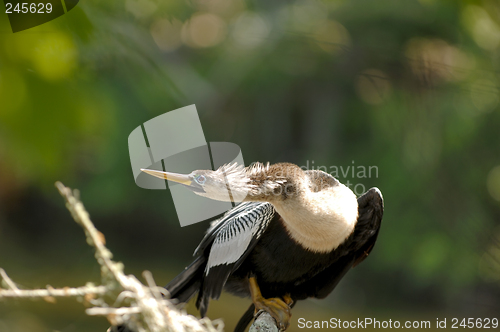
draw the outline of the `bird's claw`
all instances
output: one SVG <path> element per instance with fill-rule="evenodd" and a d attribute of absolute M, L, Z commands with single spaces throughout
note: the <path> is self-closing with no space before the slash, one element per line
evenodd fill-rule
<path fill-rule="evenodd" d="M 290 323 L 291 313 L 290 306 L 288 303 L 292 303 L 291 299 L 288 295 L 284 301 L 280 298 L 268 298 L 270 299 L 261 298 L 257 301 L 255 301 L 255 318 L 259 315 L 262 310 L 270 314 L 275 320 L 277 324 L 280 331 L 285 331 L 288 327 Z"/>
<path fill-rule="evenodd" d="M 260 311 L 264 311 L 268 313 L 273 317 L 277 324 L 280 331 L 285 331 L 288 327 L 290 323 L 291 313 L 291 306 L 294 302 L 288 293 L 282 299 L 277 297 L 275 298 L 264 298 L 261 293 L 260 289 L 255 276 L 251 276 L 253 277 L 249 277 L 249 287 L 251 295 L 255 308 L 255 313 L 254 317 L 257 317 L 259 315 Z"/>

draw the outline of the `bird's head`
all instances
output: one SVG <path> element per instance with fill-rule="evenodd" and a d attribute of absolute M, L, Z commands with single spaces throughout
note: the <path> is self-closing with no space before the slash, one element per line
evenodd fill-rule
<path fill-rule="evenodd" d="M 212 199 L 222 201 L 231 201 L 230 193 L 233 196 L 232 199 L 238 201 L 242 201 L 246 196 L 250 188 L 248 179 L 246 176 L 245 168 L 236 164 L 232 164 L 223 166 L 216 171 L 210 170 L 196 170 L 188 174 L 182 174 L 145 169 L 141 169 L 141 171 L 156 177 L 181 184 L 183 185 L 198 195 Z"/>
<path fill-rule="evenodd" d="M 303 189 L 306 174 L 299 167 L 291 164 L 283 164 L 266 165 L 259 163 L 255 163 L 246 168 L 241 165 L 235 164 L 230 164 L 224 165 L 215 171 L 211 170 L 196 170 L 188 174 L 181 174 L 145 169 L 140 169 L 144 172 L 156 177 L 181 184 L 201 196 L 220 201 L 233 201 L 237 202 L 246 201 L 263 201 L 274 202 L 295 196 Z"/>

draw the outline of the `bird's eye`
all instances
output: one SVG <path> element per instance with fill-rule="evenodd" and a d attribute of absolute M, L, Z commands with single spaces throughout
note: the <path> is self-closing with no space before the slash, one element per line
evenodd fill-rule
<path fill-rule="evenodd" d="M 199 175 L 194 178 L 194 179 L 198 184 L 203 185 L 206 181 L 206 177 L 203 175 Z"/>

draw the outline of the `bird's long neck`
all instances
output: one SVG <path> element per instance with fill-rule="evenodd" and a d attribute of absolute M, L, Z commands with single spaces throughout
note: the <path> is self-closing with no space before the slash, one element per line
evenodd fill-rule
<path fill-rule="evenodd" d="M 315 252 L 329 252 L 335 249 L 347 239 L 354 229 L 358 215 L 358 208 L 356 198 L 352 191 L 340 183 L 338 186 L 329 188 L 316 192 L 306 190 L 300 195 L 291 199 L 277 202 L 271 202 L 283 219 L 285 226 L 294 240 L 305 248 Z"/>
<path fill-rule="evenodd" d="M 306 249 L 316 252 L 330 252 L 339 246 L 353 232 L 358 216 L 357 198 L 352 191 L 332 178 L 335 182 L 321 182 L 322 186 L 318 187 L 319 183 L 297 166 L 290 164 L 277 164 L 264 168 L 248 169 L 247 173 L 253 190 L 249 190 L 246 201 L 265 201 L 271 203 L 282 218 L 286 228 L 292 238 Z"/>

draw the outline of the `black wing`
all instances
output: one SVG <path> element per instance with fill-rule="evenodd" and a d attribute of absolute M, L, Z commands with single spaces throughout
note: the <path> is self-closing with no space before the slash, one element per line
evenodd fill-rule
<path fill-rule="evenodd" d="M 354 231 L 348 239 L 333 253 L 339 257 L 330 266 L 312 278 L 302 287 L 304 292 L 298 292 L 298 298 L 314 297 L 319 298 L 324 298 L 329 295 L 348 271 L 366 258 L 372 250 L 375 244 L 380 228 L 383 215 L 383 198 L 379 188 L 372 188 L 358 198 L 358 205 L 359 217 Z"/>
<path fill-rule="evenodd" d="M 202 286 L 197 301 L 197 306 L 200 310 L 200 314 L 204 316 L 208 308 L 209 299 L 218 299 L 227 280 L 231 273 L 235 271 L 241 264 L 252 250 L 264 231 L 266 230 L 275 213 L 274 207 L 270 203 L 249 202 L 241 204 L 229 211 L 226 215 L 213 225 L 196 250 L 194 255 L 205 255 L 208 259 L 203 277 Z"/>
<path fill-rule="evenodd" d="M 356 251 L 356 260 L 353 266 L 356 266 L 366 258 L 372 250 L 377 239 L 383 216 L 384 208 L 382 194 L 378 188 L 372 188 L 358 198 L 358 210 L 359 215 L 357 225 L 354 234 L 353 242 L 364 243 L 362 247 Z"/>

